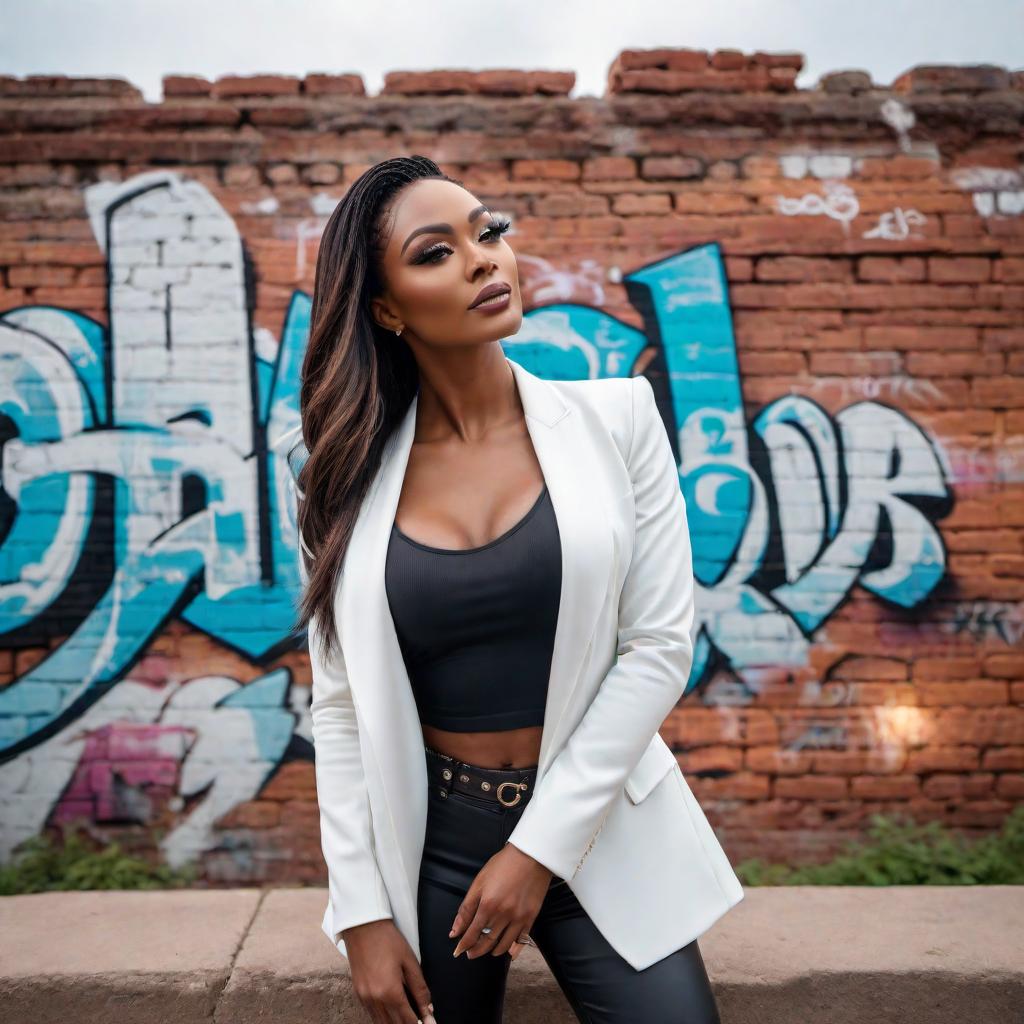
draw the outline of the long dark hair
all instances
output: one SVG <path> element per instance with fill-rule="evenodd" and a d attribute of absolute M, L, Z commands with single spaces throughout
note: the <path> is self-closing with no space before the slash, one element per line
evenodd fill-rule
<path fill-rule="evenodd" d="M 463 184 L 445 174 L 431 158 L 415 155 L 387 159 L 369 168 L 353 182 L 328 219 L 318 250 L 308 340 L 301 371 L 300 406 L 302 440 L 309 454 L 297 478 L 300 551 L 308 578 L 299 604 L 299 629 L 313 618 L 325 658 L 341 643 L 333 612 L 335 587 L 359 508 L 378 469 L 386 442 L 408 409 L 418 386 L 418 367 L 405 340 L 375 323 L 369 303 L 384 287 L 382 257 L 391 205 L 399 190 L 415 180 L 437 178 Z"/>

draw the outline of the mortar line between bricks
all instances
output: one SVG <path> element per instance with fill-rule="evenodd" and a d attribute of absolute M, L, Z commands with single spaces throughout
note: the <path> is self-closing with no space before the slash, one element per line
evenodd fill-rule
<path fill-rule="evenodd" d="M 238 956 L 252 928 L 254 922 L 270 890 L 265 888 L 260 891 L 259 898 L 233 952 L 228 969 L 225 973 L 224 981 L 215 992 L 210 1013 L 210 1020 L 215 1024 L 218 1018 L 218 1012 L 224 992 L 230 983 L 233 976 Z"/>

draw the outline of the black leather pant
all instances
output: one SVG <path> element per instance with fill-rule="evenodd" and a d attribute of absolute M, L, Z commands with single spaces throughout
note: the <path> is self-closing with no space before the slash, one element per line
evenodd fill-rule
<path fill-rule="evenodd" d="M 509 955 L 451 956 L 462 935 L 447 937 L 459 907 L 476 875 L 490 857 L 503 848 L 533 791 L 537 767 L 506 770 L 468 766 L 492 780 L 492 791 L 501 781 L 527 781 L 528 787 L 516 807 L 505 807 L 496 800 L 450 790 L 442 774 L 445 768 L 455 774 L 463 764 L 427 747 L 428 815 L 418 894 L 419 932 L 422 970 L 431 994 L 437 1024 L 497 1024 L 501 1023 L 507 975 L 513 958 Z M 555 876 L 529 933 L 580 1022 L 591 1024 L 720 1024 L 717 1007 L 696 939 L 639 972 L 608 944 L 564 881 Z M 507 801 L 515 792 L 506 787 L 501 794 Z"/>

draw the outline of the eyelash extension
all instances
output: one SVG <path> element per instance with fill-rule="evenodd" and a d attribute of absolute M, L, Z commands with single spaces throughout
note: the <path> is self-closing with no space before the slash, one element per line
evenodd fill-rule
<path fill-rule="evenodd" d="M 507 231 L 511 225 L 511 220 L 508 216 L 503 215 L 493 218 L 489 223 L 488 230 L 495 232 L 498 238 Z"/>
<path fill-rule="evenodd" d="M 485 234 L 492 233 L 495 241 L 508 231 L 512 222 L 508 216 L 503 215 L 491 218 L 484 233 Z M 413 260 L 414 264 L 429 262 L 437 262 L 432 256 L 451 250 L 444 242 L 427 247 Z"/>

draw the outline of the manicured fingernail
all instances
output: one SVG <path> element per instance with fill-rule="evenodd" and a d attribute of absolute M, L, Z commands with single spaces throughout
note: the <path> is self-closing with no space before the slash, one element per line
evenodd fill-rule
<path fill-rule="evenodd" d="M 456 929 L 452 928 L 449 933 L 449 937 L 453 937 L 455 934 L 455 930 Z"/>
<path fill-rule="evenodd" d="M 428 1003 L 428 1007 L 427 1008 L 430 1013 L 433 1014 L 434 1008 L 432 1003 Z"/>

